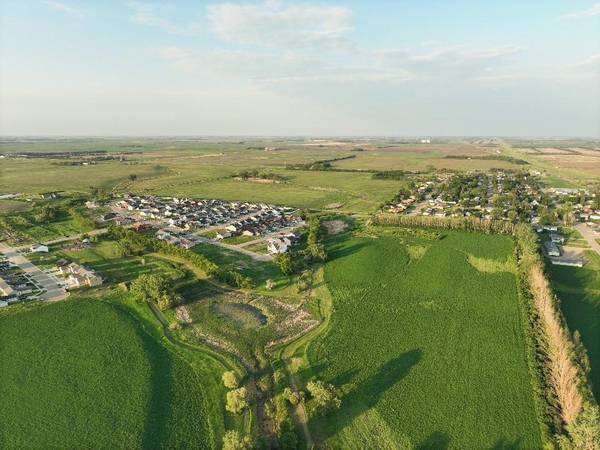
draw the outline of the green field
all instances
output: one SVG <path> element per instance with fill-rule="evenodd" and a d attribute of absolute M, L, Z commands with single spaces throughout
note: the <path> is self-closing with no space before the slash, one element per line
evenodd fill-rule
<path fill-rule="evenodd" d="M 202 382 L 187 363 L 168 350 L 146 331 L 139 320 L 130 314 L 123 306 L 99 300 L 70 300 L 65 302 L 0 316 L 0 371 L 2 378 L 0 385 L 0 413 L 3 423 L 0 429 L 0 447 L 6 449 L 39 448 L 214 448 L 216 441 L 203 397 Z"/>
<path fill-rule="evenodd" d="M 325 417 L 312 418 L 310 425 L 317 439 L 332 448 L 348 449 L 371 448 L 461 449 L 472 448 L 541 448 L 541 443 L 518 301 L 515 276 L 509 272 L 493 272 L 509 266 L 506 262 L 511 255 L 512 243 L 508 237 L 452 232 L 439 242 L 391 237 L 363 238 L 342 235 L 331 240 L 328 246 L 331 260 L 325 267 L 325 279 L 332 294 L 334 310 L 327 335 L 310 347 L 309 357 L 312 368 L 300 375 L 305 379 L 314 374 L 347 391 L 340 411 Z M 469 258 L 477 262 L 478 270 L 469 263 Z"/>
<path fill-rule="evenodd" d="M 577 330 L 581 335 L 581 339 L 585 346 L 590 359 L 592 388 L 596 399 L 600 401 L 600 256 L 591 251 L 586 251 L 586 258 L 590 261 L 582 268 L 549 265 L 550 274 L 553 286 L 561 301 L 561 306 L 570 330 L 573 332 Z"/>

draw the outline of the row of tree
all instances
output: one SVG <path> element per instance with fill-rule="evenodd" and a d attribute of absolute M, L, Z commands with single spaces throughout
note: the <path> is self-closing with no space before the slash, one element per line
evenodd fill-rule
<path fill-rule="evenodd" d="M 140 255 L 149 251 L 182 258 L 204 272 L 209 276 L 214 277 L 219 280 L 232 286 L 247 289 L 252 288 L 254 284 L 253 280 L 234 270 L 219 266 L 215 263 L 211 261 L 205 256 L 188 249 L 181 248 L 144 234 L 135 232 L 122 227 L 110 226 L 108 232 L 110 237 L 117 241 L 117 250 L 120 256 L 125 256 Z"/>
<path fill-rule="evenodd" d="M 388 226 L 403 226 L 432 228 L 446 230 L 462 230 L 487 233 L 505 234 L 512 235 L 515 230 L 515 224 L 505 221 L 490 220 L 472 217 L 446 218 L 441 218 L 426 216 L 412 216 L 392 214 L 375 214 L 370 221 L 371 225 Z"/>
<path fill-rule="evenodd" d="M 529 333 L 535 347 L 534 357 L 545 387 L 544 391 L 546 404 L 546 422 L 561 450 L 598 450 L 600 446 L 600 411 L 594 399 L 588 377 L 589 363 L 585 349 L 579 344 L 577 338 L 572 339 L 560 310 L 559 302 L 552 290 L 544 271 L 544 265 L 538 251 L 539 244 L 537 235 L 529 225 L 520 224 L 515 227 L 515 249 L 519 263 L 519 280 L 520 294 L 528 313 L 530 321 Z"/>

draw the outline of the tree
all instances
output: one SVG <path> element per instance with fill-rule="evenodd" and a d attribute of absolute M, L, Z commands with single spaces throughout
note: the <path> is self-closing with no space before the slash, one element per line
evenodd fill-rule
<path fill-rule="evenodd" d="M 300 399 L 300 395 L 292 390 L 290 387 L 287 387 L 283 390 L 282 395 L 288 402 L 294 406 L 295 406 L 299 403 Z"/>
<path fill-rule="evenodd" d="M 318 380 L 316 381 L 311 381 L 306 385 L 307 389 L 318 406 L 321 410 L 326 411 L 334 409 L 339 409 L 341 405 L 341 400 L 338 395 L 334 386 L 323 382 L 323 381 Z"/>
<path fill-rule="evenodd" d="M 133 174 L 129 174 L 129 180 L 133 182 L 134 181 L 137 179 L 137 175 L 132 173 Z"/>
<path fill-rule="evenodd" d="M 223 438 L 223 450 L 249 450 L 253 448 L 253 444 L 251 438 L 247 436 L 242 437 L 239 432 L 232 430 L 228 430 L 225 434 Z"/>
<path fill-rule="evenodd" d="M 179 303 L 181 299 L 178 295 L 174 293 L 171 281 L 163 275 L 155 274 L 142 274 L 132 283 L 131 292 L 139 301 L 148 302 L 155 301 L 160 310 L 165 310 Z"/>
<path fill-rule="evenodd" d="M 234 371 L 227 371 L 223 373 L 222 378 L 223 383 L 226 388 L 230 389 L 234 389 L 238 387 L 239 385 L 239 381 Z"/>
<path fill-rule="evenodd" d="M 265 374 L 257 381 L 257 385 L 260 391 L 263 392 L 267 392 L 271 389 L 273 385 L 271 377 L 267 374 Z"/>
<path fill-rule="evenodd" d="M 291 252 L 287 252 L 282 254 L 278 254 L 275 259 L 275 261 L 284 275 L 291 275 L 293 272 L 293 262 Z"/>
<path fill-rule="evenodd" d="M 227 393 L 226 400 L 226 410 L 234 414 L 238 414 L 248 407 L 248 390 L 244 387 L 232 390 Z"/>

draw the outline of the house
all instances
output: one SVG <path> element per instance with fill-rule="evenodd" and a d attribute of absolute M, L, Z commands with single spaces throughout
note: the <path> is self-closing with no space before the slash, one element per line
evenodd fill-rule
<path fill-rule="evenodd" d="M 49 250 L 48 246 L 40 244 L 33 244 L 32 246 L 31 244 L 30 251 L 32 253 L 47 253 L 50 251 Z"/>
<path fill-rule="evenodd" d="M 47 192 L 41 193 L 39 194 L 42 199 L 54 199 L 58 198 L 60 193 L 57 191 L 53 191 L 55 192 Z"/>
<path fill-rule="evenodd" d="M 14 294 L 14 290 L 4 279 L 0 277 L 0 297 L 8 297 Z"/>
<path fill-rule="evenodd" d="M 548 256 L 557 257 L 561 255 L 559 247 L 554 243 L 550 241 L 548 241 L 544 243 L 544 245 L 545 249 Z"/>
<path fill-rule="evenodd" d="M 550 233 L 550 238 L 553 243 L 558 244 L 564 244 L 565 240 L 565 239 L 562 235 L 555 233 Z"/>
<path fill-rule="evenodd" d="M 97 286 L 102 284 L 102 278 L 93 271 L 73 262 L 66 264 L 64 259 L 56 263 L 60 273 L 67 276 L 66 282 L 69 287 Z"/>
<path fill-rule="evenodd" d="M 91 209 L 99 208 L 99 204 L 97 202 L 93 201 L 86 201 L 85 204 L 86 208 Z"/>
<path fill-rule="evenodd" d="M 272 238 L 267 241 L 267 249 L 270 254 L 281 254 L 286 253 L 288 249 L 288 245 L 282 240 L 278 238 Z"/>
<path fill-rule="evenodd" d="M 105 221 L 109 221 L 115 219 L 117 216 L 117 214 L 113 212 L 109 212 L 101 216 L 101 220 Z"/>
<path fill-rule="evenodd" d="M 217 232 L 216 237 L 217 240 L 222 240 L 226 238 L 231 237 L 232 234 L 230 232 L 226 231 L 222 232 Z"/>

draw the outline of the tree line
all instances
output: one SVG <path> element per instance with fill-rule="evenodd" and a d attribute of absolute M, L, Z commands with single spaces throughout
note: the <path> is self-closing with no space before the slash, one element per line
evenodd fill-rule
<path fill-rule="evenodd" d="M 235 287 L 246 289 L 254 287 L 253 280 L 237 271 L 219 266 L 205 256 L 188 249 L 181 248 L 144 234 L 135 232 L 122 227 L 114 226 L 110 226 L 108 230 L 108 235 L 113 239 L 117 241 L 117 250 L 120 256 L 125 256 L 140 255 L 146 252 L 154 252 L 181 258 L 204 272 L 209 276 Z"/>

